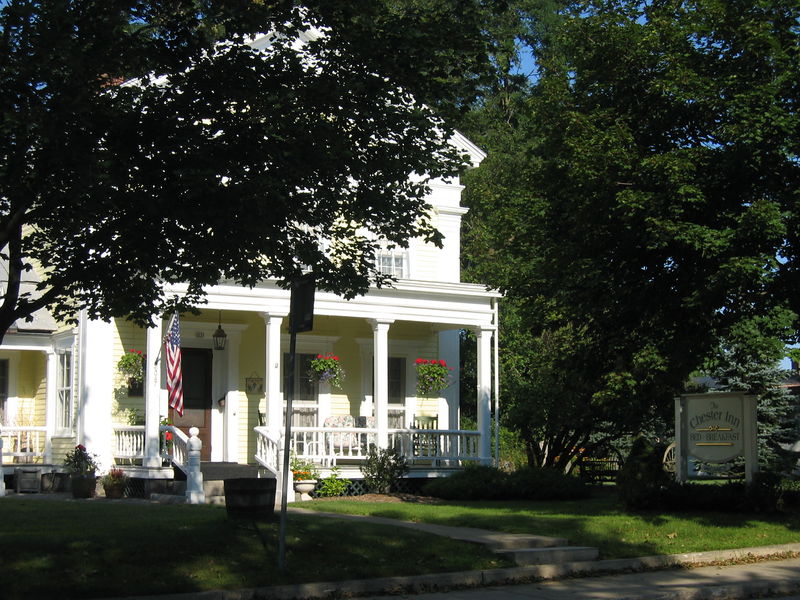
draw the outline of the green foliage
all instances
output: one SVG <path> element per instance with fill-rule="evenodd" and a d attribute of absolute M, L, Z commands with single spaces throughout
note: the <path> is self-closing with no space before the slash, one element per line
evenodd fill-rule
<path fill-rule="evenodd" d="M 633 443 L 630 454 L 626 460 L 617 476 L 616 486 L 619 497 L 624 507 L 628 510 L 635 510 L 655 508 L 659 506 L 664 488 L 670 483 L 670 477 L 663 469 L 662 465 L 663 447 L 653 444 L 643 437 L 639 437 Z"/>
<path fill-rule="evenodd" d="M 426 483 L 421 490 L 423 494 L 450 500 L 489 500 L 504 499 L 507 495 L 507 474 L 499 469 L 483 465 L 466 465 L 463 470 L 453 473 L 447 477 L 434 479 Z"/>
<path fill-rule="evenodd" d="M 315 358 L 310 361 L 309 376 L 312 380 L 320 382 L 328 382 L 332 387 L 341 389 L 346 374 L 340 362 L 338 356 L 331 354 L 322 355 L 318 354 Z"/>
<path fill-rule="evenodd" d="M 482 29 L 483 5 L 479 0 L 310 2 L 201 2 L 39 2 L 11 0 L 0 4 L 0 78 L 4 82 L 0 108 L 3 126 L 0 144 L 0 246 L 10 274 L 0 309 L 0 330 L 46 306 L 59 318 L 70 320 L 84 307 L 90 317 L 128 316 L 142 326 L 173 303 L 184 309 L 199 303 L 206 287 L 225 279 L 248 287 L 268 278 L 287 283 L 312 266 L 320 288 L 351 297 L 386 279 L 377 272 L 374 257 L 380 239 L 403 247 L 414 237 L 439 245 L 443 236 L 432 225 L 425 199 L 431 178 L 455 176 L 465 163 L 449 142 L 452 116 L 475 95 L 476 86 L 489 68 Z M 40 266 L 41 285 L 31 292 L 19 284 L 32 265 Z M 184 282 L 188 286 L 179 301 L 161 293 L 161 285 Z M 274 32 L 266 49 L 243 45 L 243 40 Z M 326 32 L 304 44 L 295 43 L 301 32 Z"/>
<path fill-rule="evenodd" d="M 404 457 L 393 448 L 379 449 L 372 445 L 369 450 L 366 460 L 360 469 L 369 490 L 375 493 L 389 493 L 394 483 L 408 473 L 408 466 Z"/>
<path fill-rule="evenodd" d="M 797 409 L 793 398 L 782 384 L 788 377 L 790 373 L 780 367 L 780 362 L 786 353 L 783 341 L 796 329 L 796 315 L 788 309 L 776 308 L 769 314 L 744 320 L 736 324 L 722 342 L 717 352 L 709 362 L 709 374 L 717 380 L 719 389 L 748 392 L 757 396 L 757 408 L 759 451 L 759 460 L 762 470 L 791 471 L 798 455 L 783 449 L 800 439 L 797 417 Z"/>
<path fill-rule="evenodd" d="M 503 73 L 463 125 L 468 135 L 489 152 L 479 169 L 467 174 L 464 265 L 467 276 L 501 289 L 502 394 L 508 419 L 528 443 L 530 464 L 549 464 L 598 435 L 610 439 L 651 428 L 654 416 L 668 423 L 673 396 L 738 322 L 784 305 L 798 312 L 797 286 L 800 269 L 800 220 L 795 191 L 800 172 L 800 115 L 795 111 L 799 4 L 785 0 L 767 3 L 706 1 L 680 3 L 599 0 L 568 2 L 534 30 L 532 2 L 510 2 L 510 13 L 520 16 L 515 34 L 502 29 L 503 51 L 516 53 L 520 41 L 533 56 L 538 77 L 525 82 Z"/>
<path fill-rule="evenodd" d="M 526 467 L 509 473 L 496 468 L 482 465 L 468 465 L 462 470 L 447 477 L 432 480 L 423 486 L 423 493 L 440 498 L 451 500 L 569 500 L 589 497 L 590 491 L 580 480 L 555 469 Z"/>
<path fill-rule="evenodd" d="M 98 467 L 96 460 L 96 455 L 88 452 L 85 446 L 78 444 L 75 448 L 66 454 L 63 463 L 66 468 L 72 473 L 76 475 L 89 475 L 94 474 Z"/>
<path fill-rule="evenodd" d="M 327 497 L 344 496 L 346 493 L 350 483 L 348 480 L 342 479 L 340 477 L 340 471 L 339 467 L 333 467 L 328 477 L 323 479 L 318 487 L 315 491 L 315 496 L 320 497 Z"/>
<path fill-rule="evenodd" d="M 742 481 L 729 482 L 722 484 L 672 483 L 663 489 L 657 507 L 668 510 L 694 510 L 732 512 L 773 512 L 786 509 L 796 509 L 800 504 L 800 486 L 797 480 L 783 477 L 773 472 L 759 472 L 754 474 L 753 483 L 747 484 Z"/>

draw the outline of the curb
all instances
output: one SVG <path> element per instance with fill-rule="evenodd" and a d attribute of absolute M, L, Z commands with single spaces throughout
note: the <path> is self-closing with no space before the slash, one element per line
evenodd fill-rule
<path fill-rule="evenodd" d="M 370 595 L 441 592 L 455 589 L 520 584 L 577 577 L 590 577 L 716 564 L 733 561 L 760 559 L 779 559 L 800 553 L 800 543 L 738 549 L 621 559 L 615 559 L 473 571 L 443 573 L 358 580 L 308 583 L 235 590 L 221 590 L 153 596 L 132 596 L 127 600 L 322 600 Z M 800 581 L 752 582 L 747 583 L 688 589 L 684 588 L 647 596 L 647 600 L 715 600 L 752 597 L 758 595 L 791 594 L 800 591 Z"/>

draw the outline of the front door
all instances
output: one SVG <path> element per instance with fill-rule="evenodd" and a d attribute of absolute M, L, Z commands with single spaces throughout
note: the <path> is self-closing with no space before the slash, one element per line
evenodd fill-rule
<path fill-rule="evenodd" d="M 202 444 L 201 461 L 209 461 L 211 454 L 211 419 L 212 397 L 212 349 L 182 348 L 182 367 L 184 402 L 184 413 L 181 418 L 170 408 L 170 414 L 173 424 L 188 434 L 189 427 L 197 427 Z"/>

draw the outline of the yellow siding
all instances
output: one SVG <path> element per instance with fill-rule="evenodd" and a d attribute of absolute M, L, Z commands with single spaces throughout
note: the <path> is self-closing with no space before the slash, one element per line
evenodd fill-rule
<path fill-rule="evenodd" d="M 57 465 L 63 463 L 66 454 L 74 448 L 76 444 L 76 437 L 54 437 L 52 440 L 52 451 L 53 463 Z"/>
<path fill-rule="evenodd" d="M 18 407 L 16 417 L 16 424 L 20 426 L 35 426 L 40 427 L 45 426 L 46 394 L 46 360 L 44 352 L 22 351 L 19 356 L 16 394 L 18 398 Z"/>

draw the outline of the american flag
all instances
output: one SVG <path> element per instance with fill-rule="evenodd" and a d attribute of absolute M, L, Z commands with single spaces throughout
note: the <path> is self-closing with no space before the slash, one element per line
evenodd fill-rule
<path fill-rule="evenodd" d="M 167 385 L 169 406 L 175 410 L 179 416 L 183 416 L 183 410 L 184 404 L 182 384 L 181 349 L 179 316 L 177 312 L 173 316 L 165 339 L 166 355 Z"/>

